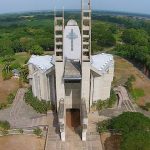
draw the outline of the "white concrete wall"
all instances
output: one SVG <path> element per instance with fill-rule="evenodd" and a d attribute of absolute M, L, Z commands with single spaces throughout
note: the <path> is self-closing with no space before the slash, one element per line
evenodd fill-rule
<path fill-rule="evenodd" d="M 89 107 L 90 93 L 90 66 L 91 68 L 90 62 L 82 62 L 82 75 L 81 90 L 81 100 L 84 99 L 86 100 L 86 105 L 87 111 L 89 111 Z"/>
<path fill-rule="evenodd" d="M 59 102 L 61 99 L 65 99 L 65 93 L 64 82 L 63 78 L 64 70 L 64 62 L 55 62 L 55 70 L 56 84 L 56 92 L 57 98 L 56 96 L 57 104 L 57 110 L 59 106 Z"/>
<path fill-rule="evenodd" d="M 30 83 L 31 83 L 33 95 L 39 99 L 40 100 L 44 100 L 48 101 L 51 100 L 51 93 L 50 89 L 52 89 L 49 87 L 53 86 L 53 84 L 51 85 L 48 78 L 45 73 L 40 71 L 41 70 L 37 70 L 37 69 L 34 65 L 30 64 L 29 67 L 29 76 L 33 78 L 31 80 L 30 78 Z M 54 80 L 54 79 L 55 78 L 51 79 Z M 54 75 L 54 72 L 53 73 Z"/>
<path fill-rule="evenodd" d="M 66 26 L 64 32 L 64 46 L 63 50 L 64 54 L 64 58 L 73 59 L 81 60 L 81 36 L 80 31 L 78 26 Z M 71 32 L 72 29 L 74 31 L 72 32 L 76 35 L 77 39 L 76 37 L 73 41 L 73 52 L 71 49 L 71 41 L 68 37 L 68 36 Z"/>
<path fill-rule="evenodd" d="M 90 94 L 91 99 L 91 103 L 94 102 L 96 102 L 98 100 L 105 100 L 109 98 L 110 98 L 111 84 L 113 80 L 114 72 L 114 67 L 113 67 L 109 68 L 109 69 L 108 73 L 101 76 L 96 76 L 93 74 L 92 73 L 91 82 L 91 96 Z"/>

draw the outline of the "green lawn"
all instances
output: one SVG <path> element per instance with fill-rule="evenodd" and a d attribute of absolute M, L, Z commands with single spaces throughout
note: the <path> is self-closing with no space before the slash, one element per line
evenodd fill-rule
<path fill-rule="evenodd" d="M 136 88 L 132 90 L 131 95 L 133 98 L 133 99 L 137 100 L 141 97 L 145 96 L 144 90 L 139 88 Z"/>
<path fill-rule="evenodd" d="M 26 53 L 16 53 L 14 56 L 15 59 L 14 63 L 18 63 L 22 65 L 24 65 L 26 60 L 28 60 L 30 57 L 30 55 Z"/>

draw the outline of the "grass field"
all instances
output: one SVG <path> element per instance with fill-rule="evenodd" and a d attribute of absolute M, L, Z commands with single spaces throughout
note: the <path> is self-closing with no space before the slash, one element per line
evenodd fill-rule
<path fill-rule="evenodd" d="M 44 148 L 44 141 L 46 141 L 42 138 L 38 138 L 34 136 L 24 135 L 17 135 L 13 136 L 10 136 L 0 137 L 0 150 L 43 150 Z"/>
<path fill-rule="evenodd" d="M 134 75 L 136 79 L 136 81 L 134 83 L 133 87 L 136 91 L 140 89 L 144 92 L 144 96 L 141 97 L 136 100 L 137 104 L 142 105 L 143 105 L 147 102 L 150 102 L 150 79 L 149 79 L 132 64 L 126 60 L 122 58 L 118 57 L 115 57 L 115 82 L 116 80 L 117 84 L 120 84 L 126 81 L 129 76 Z M 138 94 L 143 95 L 143 93 L 140 93 Z"/>
<path fill-rule="evenodd" d="M 27 53 L 24 52 L 20 53 L 16 53 L 14 57 L 15 59 L 14 63 L 20 63 L 18 64 L 24 65 L 25 64 L 25 60 L 26 62 L 30 57 L 31 56 Z"/>

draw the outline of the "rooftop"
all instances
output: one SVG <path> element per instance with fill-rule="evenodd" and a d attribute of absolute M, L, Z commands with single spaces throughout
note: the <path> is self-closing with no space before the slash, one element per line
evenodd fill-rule
<path fill-rule="evenodd" d="M 109 68 L 110 67 L 114 65 L 114 62 L 113 55 L 104 53 L 100 54 L 91 56 L 91 65 L 96 69 L 102 73 L 100 74 L 102 74 L 106 73 Z"/>
<path fill-rule="evenodd" d="M 32 55 L 28 62 L 28 64 L 33 64 L 34 65 L 43 72 L 47 71 L 49 69 L 54 66 L 54 57 L 52 56 L 47 55 L 43 56 L 40 56 Z"/>
<path fill-rule="evenodd" d="M 113 66 L 114 64 L 114 60 L 112 55 L 104 53 L 100 54 L 99 54 L 91 56 L 91 67 L 93 67 L 101 73 L 99 74 L 104 74 L 108 71 L 109 67 Z M 55 57 L 47 55 L 43 56 L 40 56 L 32 55 L 29 61 L 28 60 L 28 64 L 32 64 L 36 66 L 37 68 L 43 72 L 47 71 L 49 69 L 54 66 L 55 63 L 54 58 Z M 79 61 L 75 60 L 71 60 L 67 59 L 65 63 L 64 78 L 65 79 L 67 80 L 68 79 L 80 80 L 81 78 L 81 66 Z"/>
<path fill-rule="evenodd" d="M 76 80 L 80 80 L 81 78 L 81 66 L 79 61 L 67 60 L 66 61 L 65 65 L 64 78 L 66 80 L 71 79 Z"/>

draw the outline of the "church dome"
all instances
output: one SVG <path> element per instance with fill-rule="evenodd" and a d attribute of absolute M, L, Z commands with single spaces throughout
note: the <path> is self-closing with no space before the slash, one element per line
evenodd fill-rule
<path fill-rule="evenodd" d="M 76 21 L 74 20 L 69 20 L 67 24 L 67 26 L 77 26 L 78 25 Z"/>

